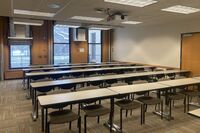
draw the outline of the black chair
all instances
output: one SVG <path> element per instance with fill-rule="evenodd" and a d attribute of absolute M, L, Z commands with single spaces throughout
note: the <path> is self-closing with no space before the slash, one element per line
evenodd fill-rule
<path fill-rule="evenodd" d="M 120 108 L 120 129 L 122 132 L 122 116 L 124 109 L 126 112 L 126 117 L 129 109 L 130 110 L 131 110 L 132 113 L 132 110 L 136 109 L 141 107 L 141 111 L 142 111 L 142 107 L 141 103 L 138 102 L 138 101 L 131 99 L 130 99 L 128 94 L 124 95 L 121 95 L 114 97 L 119 100 L 114 103 Z M 126 83 L 121 82 L 123 83 L 118 83 L 112 84 L 112 87 L 119 86 L 129 85 Z M 142 122 L 141 123 L 142 125 Z"/>
<path fill-rule="evenodd" d="M 80 110 L 83 110 L 84 114 L 84 132 L 86 133 L 87 131 L 87 117 L 97 117 L 97 121 L 99 124 L 100 118 L 100 116 L 102 116 L 110 113 L 110 109 L 105 107 L 102 105 L 100 100 L 94 99 L 96 100 L 90 99 L 92 100 L 88 100 L 83 103 L 79 104 L 78 114 L 80 114 Z M 98 89 L 98 86 L 89 86 L 87 87 L 80 88 L 77 90 L 85 90 L 94 89 Z M 99 102 L 99 103 L 96 102 L 100 101 Z"/>
<path fill-rule="evenodd" d="M 36 101 L 35 105 L 36 103 L 36 116 L 38 119 L 38 101 L 37 97 L 40 96 L 46 95 L 46 94 L 54 89 L 53 87 L 39 87 L 41 88 L 37 88 L 36 92 L 38 93 L 36 95 L 35 93 L 36 99 L 35 103 Z"/>
<path fill-rule="evenodd" d="M 59 104 L 61 105 L 52 106 L 53 109 L 60 109 L 55 111 L 54 111 L 50 113 L 49 113 L 48 117 L 49 115 L 49 119 L 46 126 L 47 128 L 46 132 L 49 133 L 50 131 L 50 124 L 60 124 L 69 123 L 69 128 L 71 131 L 71 125 L 72 121 L 78 120 L 78 126 L 77 126 L 79 129 L 79 133 L 81 133 L 81 117 L 75 113 L 70 109 L 62 109 L 67 106 L 69 105 L 66 104 Z"/>
<path fill-rule="evenodd" d="M 87 117 L 98 117 L 97 121 L 99 124 L 100 118 L 99 120 L 100 116 L 102 116 L 110 113 L 110 109 L 105 107 L 104 106 L 100 104 L 95 104 L 94 102 L 96 101 L 93 101 L 93 104 L 88 104 L 83 107 L 82 108 L 83 112 L 84 110 L 84 132 L 86 133 L 87 131 Z"/>
<path fill-rule="evenodd" d="M 190 109 L 189 110 L 190 104 L 195 96 L 196 98 L 197 96 L 197 101 L 199 97 L 200 99 L 200 90 L 199 85 L 192 85 L 194 86 L 187 87 L 184 92 L 182 92 L 185 96 L 186 94 L 187 100 L 187 113 Z M 199 104 L 198 102 L 197 105 Z"/>
<path fill-rule="evenodd" d="M 135 99 L 142 103 L 142 114 L 143 118 L 142 116 L 143 119 L 141 123 L 143 123 L 144 125 L 145 121 L 145 113 L 147 110 L 147 106 L 150 105 L 155 105 L 155 111 L 158 104 L 159 105 L 160 105 L 161 112 L 163 112 L 163 100 L 162 100 L 159 98 L 154 97 L 150 96 L 149 97 L 149 92 L 143 91 L 145 92 L 134 93 L 137 95 L 138 95 L 140 96 Z M 148 83 L 148 81 L 144 80 L 139 80 L 137 81 L 133 81 L 133 84 L 137 84 Z M 163 114 L 161 114 L 161 119 L 163 118 Z"/>
<path fill-rule="evenodd" d="M 167 92 L 167 102 L 169 106 L 169 115 L 171 119 L 171 115 L 172 111 L 171 112 L 172 108 L 172 103 L 173 101 L 173 105 L 174 107 L 174 102 L 177 100 L 183 100 L 184 106 L 184 114 L 186 111 L 186 97 L 183 93 L 185 92 L 185 87 L 181 88 L 183 87 L 178 87 L 180 88 L 174 88 L 169 90 L 169 92 Z M 177 79 L 181 79 L 186 77 L 180 76 L 174 78 Z"/>

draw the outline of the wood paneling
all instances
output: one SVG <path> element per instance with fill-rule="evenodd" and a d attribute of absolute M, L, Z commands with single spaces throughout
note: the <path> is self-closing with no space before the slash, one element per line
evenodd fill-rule
<path fill-rule="evenodd" d="M 200 75 L 200 50 L 199 52 L 200 48 L 200 33 L 194 33 L 190 35 L 182 35 L 182 49 L 181 56 L 182 54 L 181 59 L 181 68 L 183 69 L 190 70 L 191 72 L 191 76 L 195 76 Z"/>
<path fill-rule="evenodd" d="M 87 42 L 76 42 L 72 41 L 71 46 L 71 63 L 87 63 L 88 61 L 88 46 Z"/>
<path fill-rule="evenodd" d="M 110 31 L 103 31 L 102 38 L 102 61 L 104 62 L 108 62 L 109 61 L 109 57 L 110 45 Z"/>
<path fill-rule="evenodd" d="M 44 25 L 42 26 L 32 26 L 31 29 L 33 38 L 31 50 L 31 58 L 32 64 L 48 64 L 52 63 L 53 59 L 53 21 L 44 21 Z M 0 45 L 3 45 L 4 54 L 4 60 L 3 65 L 4 63 L 4 75 L 5 79 L 21 78 L 22 76 L 22 71 L 20 70 L 10 69 L 9 66 L 9 45 L 7 44 L 8 22 L 8 18 L 4 17 L 0 17 Z M 83 42 L 74 42 L 73 39 L 73 32 L 74 31 L 70 30 L 70 36 L 71 44 L 70 48 L 71 56 L 71 63 L 87 63 L 88 61 L 88 43 L 87 41 Z M 110 39 L 110 35 L 109 31 L 103 31 L 102 42 L 102 61 L 109 61 L 109 51 Z M 87 39 L 87 35 L 86 33 L 86 37 Z M 83 50 L 84 48 L 84 51 L 80 51 Z"/>
<path fill-rule="evenodd" d="M 48 64 L 49 62 L 49 40 L 51 40 L 50 36 L 49 38 L 49 33 L 51 33 L 51 30 L 48 30 L 52 28 L 51 24 L 48 24 L 51 22 L 45 21 L 43 25 L 41 26 L 33 26 L 32 29 L 33 36 L 34 40 L 33 38 L 32 53 L 32 63 L 33 65 L 40 64 Z"/>

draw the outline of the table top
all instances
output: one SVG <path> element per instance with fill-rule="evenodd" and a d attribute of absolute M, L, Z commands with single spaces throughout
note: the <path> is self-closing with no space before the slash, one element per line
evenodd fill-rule
<path fill-rule="evenodd" d="M 68 84 L 83 83 L 89 81 L 89 78 L 74 78 L 76 79 L 71 79 L 57 80 L 48 81 L 38 82 L 32 83 L 30 84 L 32 88 L 46 87 L 50 86 L 63 85 Z"/>
<path fill-rule="evenodd" d="M 200 76 L 196 76 L 198 77 L 194 77 L 192 78 L 196 79 L 200 80 Z"/>
<path fill-rule="evenodd" d="M 159 84 L 155 82 L 156 83 L 144 83 L 142 84 L 128 85 L 123 86 L 109 87 L 110 91 L 111 90 L 118 93 L 119 94 L 126 94 L 139 92 L 146 91 L 150 91 L 162 89 L 168 88 L 170 87 L 165 85 Z"/>
<path fill-rule="evenodd" d="M 121 66 L 136 65 L 132 63 L 128 63 L 114 62 L 107 63 L 109 62 L 106 63 L 86 63 L 68 64 L 52 65 L 38 65 L 27 67 L 29 68 L 21 69 L 24 71 L 32 71 L 47 70 L 61 69 L 65 69 L 80 68 L 95 67 L 99 67 L 114 66 Z"/>
<path fill-rule="evenodd" d="M 126 66 L 128 67 L 124 66 L 126 67 L 117 67 L 101 68 L 92 68 L 84 69 L 72 70 L 58 71 L 42 72 L 32 72 L 24 74 L 28 77 L 33 76 L 47 75 L 58 74 L 65 74 L 76 73 L 83 72 L 98 71 L 113 70 L 129 69 L 133 69 L 146 68 L 154 68 L 154 66 Z"/>
<path fill-rule="evenodd" d="M 67 79 L 62 80 L 48 81 L 39 82 L 31 83 L 30 84 L 32 88 L 45 87 L 50 86 L 54 86 L 66 84 L 77 83 L 90 82 L 99 81 L 115 79 L 122 79 L 126 78 L 135 77 L 146 76 L 159 74 L 166 73 L 165 71 L 156 71 L 154 72 L 143 72 L 127 74 L 122 74 L 108 75 L 92 77 L 83 78 Z M 165 70 L 170 72 L 167 73 L 169 73 L 186 72 L 183 70 Z"/>
<path fill-rule="evenodd" d="M 44 107 L 53 105 L 57 104 L 66 103 L 77 103 L 85 100 L 92 99 L 98 99 L 111 97 L 117 95 L 117 93 L 105 88 L 106 89 L 101 89 L 89 90 L 73 92 L 58 94 L 49 95 L 43 96 L 39 96 L 38 99 L 40 103 L 40 105 Z"/>
<path fill-rule="evenodd" d="M 199 84 L 200 82 L 200 80 L 193 78 L 186 78 L 182 79 L 180 79 L 170 80 L 157 82 L 160 84 L 167 85 L 172 87 L 181 86 L 188 85 Z"/>
<path fill-rule="evenodd" d="M 193 110 L 188 112 L 188 113 L 195 116 L 200 117 L 200 109 L 197 109 Z"/>

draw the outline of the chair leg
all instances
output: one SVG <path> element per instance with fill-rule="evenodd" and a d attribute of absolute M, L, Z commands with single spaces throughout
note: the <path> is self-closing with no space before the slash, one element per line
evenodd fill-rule
<path fill-rule="evenodd" d="M 100 116 L 98 116 L 97 118 L 97 122 L 99 125 L 100 120 Z"/>
<path fill-rule="evenodd" d="M 50 123 L 48 122 L 46 126 L 46 133 L 49 133 L 50 131 Z"/>
<path fill-rule="evenodd" d="M 161 119 L 163 119 L 163 102 L 162 100 L 160 105 L 161 107 L 160 106 L 161 109 Z"/>
<path fill-rule="evenodd" d="M 169 115 L 171 119 L 171 105 L 172 107 L 171 103 L 171 99 L 169 99 Z"/>
<path fill-rule="evenodd" d="M 143 105 L 141 103 L 141 126 L 143 123 Z"/>
<path fill-rule="evenodd" d="M 143 124 L 145 124 L 145 111 L 146 113 L 145 109 L 145 105 L 143 105 Z"/>
<path fill-rule="evenodd" d="M 186 113 L 186 96 L 184 99 L 184 113 Z"/>
<path fill-rule="evenodd" d="M 38 100 L 36 100 L 36 118 L 38 118 Z"/>
<path fill-rule="evenodd" d="M 84 119 L 84 133 L 87 133 L 87 123 L 86 125 L 87 120 L 87 116 L 85 114 Z"/>
<path fill-rule="evenodd" d="M 124 110 L 120 109 L 120 129 L 122 133 L 122 111 Z"/>
<path fill-rule="evenodd" d="M 189 94 L 187 97 L 187 111 L 188 113 L 190 109 L 188 108 L 190 107 L 189 102 Z"/>
<path fill-rule="evenodd" d="M 81 106 L 82 105 L 78 104 L 78 115 L 80 118 L 80 110 Z M 77 128 L 79 128 L 79 120 L 77 123 Z"/>
<path fill-rule="evenodd" d="M 132 117 L 133 110 L 131 110 L 130 114 Z"/>
<path fill-rule="evenodd" d="M 78 123 L 79 133 L 81 133 L 81 117 L 79 115 Z"/>
<path fill-rule="evenodd" d="M 71 130 L 71 126 L 72 122 L 69 122 L 69 130 Z"/>
<path fill-rule="evenodd" d="M 126 110 L 126 119 L 128 115 L 128 110 Z"/>

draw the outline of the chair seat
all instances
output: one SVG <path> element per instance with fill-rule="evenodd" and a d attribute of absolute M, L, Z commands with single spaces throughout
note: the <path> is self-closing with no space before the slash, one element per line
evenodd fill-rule
<path fill-rule="evenodd" d="M 78 119 L 79 116 L 70 110 L 64 110 L 60 111 L 56 111 L 49 113 L 49 118 L 50 116 L 49 123 L 54 124 L 61 124 L 70 122 Z"/>
<path fill-rule="evenodd" d="M 94 104 L 96 105 L 89 105 L 82 108 L 82 109 L 85 113 L 86 116 L 91 117 L 101 116 L 106 114 L 110 113 L 110 109 L 107 108 L 99 104 Z"/>
<path fill-rule="evenodd" d="M 127 99 L 124 99 L 120 100 L 114 103 L 122 109 L 125 110 L 130 110 L 138 108 L 142 105 L 138 102 Z"/>
<path fill-rule="evenodd" d="M 180 93 L 169 93 L 168 95 L 169 99 L 174 100 L 180 100 L 185 98 L 185 95 Z"/>
<path fill-rule="evenodd" d="M 137 100 L 147 105 L 153 105 L 158 104 L 162 102 L 163 101 L 158 98 L 156 98 L 148 96 L 143 96 L 141 97 L 136 98 Z"/>

